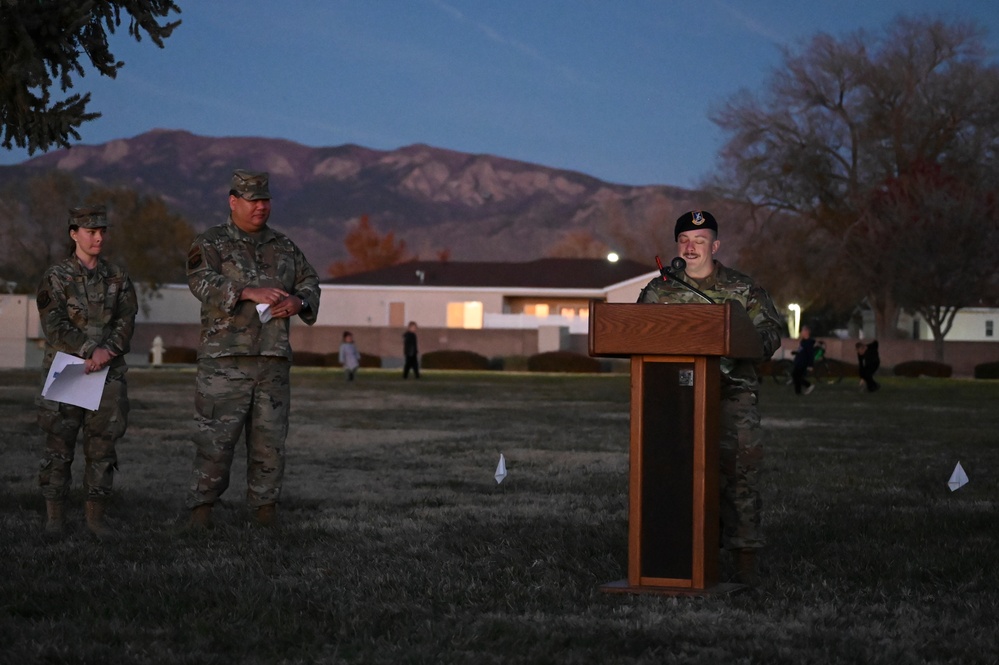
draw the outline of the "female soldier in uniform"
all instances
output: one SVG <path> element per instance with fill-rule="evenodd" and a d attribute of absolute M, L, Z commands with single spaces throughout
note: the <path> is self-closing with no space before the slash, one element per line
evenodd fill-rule
<path fill-rule="evenodd" d="M 78 434 L 82 427 L 85 464 L 83 483 L 86 494 L 85 511 L 87 527 L 98 536 L 110 535 L 103 510 L 112 492 L 113 475 L 117 465 L 115 443 L 125 433 L 129 408 L 125 377 L 126 370 L 125 355 L 129 349 L 138 307 L 135 292 L 126 271 L 100 258 L 108 227 L 106 208 L 100 206 L 70 209 L 68 234 L 73 242 L 73 254 L 46 270 L 38 289 L 37 302 L 42 330 L 46 340 L 43 368 L 46 376 L 56 352 L 60 351 L 84 359 L 84 371 L 88 373 L 109 368 L 100 404 L 96 411 L 39 398 L 38 423 L 47 436 L 39 477 L 47 508 L 46 531 L 59 532 L 63 527 L 65 499 L 71 485 L 71 469 Z"/>

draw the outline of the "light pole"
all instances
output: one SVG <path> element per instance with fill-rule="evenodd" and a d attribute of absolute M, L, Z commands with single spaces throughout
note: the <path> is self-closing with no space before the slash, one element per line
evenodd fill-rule
<path fill-rule="evenodd" d="M 790 336 L 795 339 L 799 337 L 800 329 L 800 319 L 801 309 L 799 305 L 795 303 L 790 303 L 787 308 L 789 310 L 788 321 Z"/>

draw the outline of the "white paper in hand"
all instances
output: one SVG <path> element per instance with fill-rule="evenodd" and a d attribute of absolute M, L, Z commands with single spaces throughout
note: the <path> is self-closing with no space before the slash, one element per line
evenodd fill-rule
<path fill-rule="evenodd" d="M 62 352 L 56 352 L 42 391 L 42 398 L 77 406 L 93 411 L 99 407 L 109 367 L 87 374 L 84 371 L 85 360 Z"/>
<path fill-rule="evenodd" d="M 948 482 L 948 486 L 952 492 L 967 484 L 969 480 L 959 461 L 956 465 Z"/>
<path fill-rule="evenodd" d="M 496 466 L 495 477 L 497 484 L 501 483 L 503 479 L 507 476 L 507 472 L 505 460 L 504 455 L 501 453 L 497 467 Z"/>
<path fill-rule="evenodd" d="M 270 310 L 270 304 L 261 303 L 256 305 L 256 309 L 258 312 L 259 317 L 262 323 L 265 323 L 272 319 L 272 314 Z"/>

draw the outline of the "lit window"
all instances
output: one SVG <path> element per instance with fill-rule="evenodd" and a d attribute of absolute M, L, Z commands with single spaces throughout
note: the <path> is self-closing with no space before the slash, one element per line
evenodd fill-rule
<path fill-rule="evenodd" d="M 560 308 L 560 315 L 564 317 L 569 319 L 573 319 L 576 315 L 576 310 L 572 308 Z"/>
<path fill-rule="evenodd" d="M 531 316 L 540 317 L 545 317 L 549 316 L 550 308 L 548 304 L 529 304 L 524 306 L 524 313 Z"/>
<path fill-rule="evenodd" d="M 447 308 L 447 327 L 452 328 L 475 329 L 481 329 L 483 326 L 483 302 L 472 301 L 470 302 L 460 302 L 448 303 Z"/>

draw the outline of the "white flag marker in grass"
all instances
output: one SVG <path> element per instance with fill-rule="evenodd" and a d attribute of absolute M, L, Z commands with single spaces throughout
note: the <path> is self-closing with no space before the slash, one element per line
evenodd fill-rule
<path fill-rule="evenodd" d="M 949 480 L 948 485 L 951 491 L 955 491 L 969 482 L 969 479 L 959 461 L 955 467 Z"/>
<path fill-rule="evenodd" d="M 497 484 L 501 483 L 507 475 L 506 462 L 503 454 L 501 453 L 497 467 L 496 466 L 495 477 Z"/>

